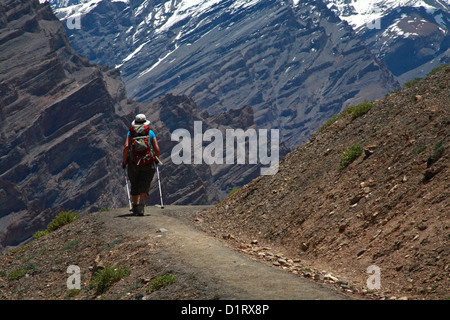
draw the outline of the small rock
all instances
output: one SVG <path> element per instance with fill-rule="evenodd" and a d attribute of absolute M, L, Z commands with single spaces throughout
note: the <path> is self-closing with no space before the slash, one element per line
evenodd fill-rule
<path fill-rule="evenodd" d="M 227 235 L 223 235 L 222 238 L 225 239 L 231 240 L 235 240 L 235 237 L 231 234 L 225 234 Z"/>
<path fill-rule="evenodd" d="M 168 230 L 164 228 L 160 228 L 160 230 L 159 228 L 157 232 L 161 232 L 161 233 L 165 232 L 169 231 Z"/>
<path fill-rule="evenodd" d="M 326 273 L 328 274 L 324 275 L 324 280 L 327 280 L 333 282 L 337 282 L 339 279 L 335 277 L 330 273 Z"/>
<path fill-rule="evenodd" d="M 307 251 L 309 247 L 309 245 L 308 244 L 303 242 L 301 245 L 301 250 L 303 251 Z"/>
<path fill-rule="evenodd" d="M 258 240 L 254 239 L 256 240 L 252 240 L 251 243 L 251 244 L 255 245 L 258 244 Z"/>
<path fill-rule="evenodd" d="M 351 206 L 352 205 L 353 205 L 357 203 L 365 196 L 364 193 L 365 192 L 361 192 L 351 198 L 349 201 Z"/>
<path fill-rule="evenodd" d="M 348 281 L 346 280 L 340 279 L 342 280 L 338 280 L 337 283 L 338 284 L 342 286 L 348 286 Z"/>
<path fill-rule="evenodd" d="M 368 250 L 365 249 L 360 250 L 357 254 L 357 257 L 361 256 L 363 254 Z"/>
<path fill-rule="evenodd" d="M 316 273 L 315 273 L 313 277 L 314 280 L 318 281 L 322 281 L 324 280 L 324 276 L 322 274 Z"/>
<path fill-rule="evenodd" d="M 371 145 L 364 148 L 365 158 L 367 158 L 372 155 L 377 147 L 377 145 Z"/>

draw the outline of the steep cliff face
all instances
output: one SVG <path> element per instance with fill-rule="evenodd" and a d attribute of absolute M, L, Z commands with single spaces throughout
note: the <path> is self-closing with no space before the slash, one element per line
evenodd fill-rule
<path fill-rule="evenodd" d="M 151 103 L 137 103 L 127 98 L 124 84 L 118 70 L 94 65 L 74 51 L 67 40 L 63 26 L 53 14 L 49 6 L 32 0 L 11 1 L 1 0 L 0 5 L 0 232 L 0 246 L 17 244 L 31 236 L 36 230 L 44 228 L 57 212 L 64 210 L 74 210 L 82 212 L 94 211 L 104 207 L 121 207 L 127 205 L 124 174 L 119 165 L 122 159 L 122 149 L 127 131 L 136 113 L 145 113 L 152 122 L 152 129 L 156 132 L 162 152 L 161 182 L 165 204 L 210 204 L 223 199 L 231 189 L 248 182 L 260 174 L 258 165 L 229 165 L 211 166 L 204 164 L 174 164 L 171 160 L 171 152 L 177 141 L 171 141 L 171 133 L 180 127 L 191 131 L 194 121 L 202 122 L 205 131 L 209 128 L 241 128 L 245 130 L 254 126 L 253 111 L 249 106 L 212 116 L 197 107 L 193 100 L 185 96 L 166 95 Z M 159 203 L 159 193 L 155 178 L 148 204 Z M 287 152 L 281 147 L 281 155 Z"/>
<path fill-rule="evenodd" d="M 123 120 L 115 112 L 123 109 L 120 102 L 125 96 L 124 86 L 116 72 L 92 65 L 72 49 L 66 38 L 64 29 L 47 5 L 40 5 L 38 1 L 18 0 L 11 1 L 1 0 L 0 5 L 0 94 L 0 191 L 1 195 L 0 218 L 1 244 L 13 244 L 25 239 L 39 227 L 45 225 L 57 208 L 84 209 L 89 210 L 117 203 L 118 194 L 122 192 L 115 182 L 119 176 L 115 161 L 117 149 L 123 142 L 117 133 L 125 126 Z"/>
<path fill-rule="evenodd" d="M 144 1 L 140 0 L 120 1 L 75 1 L 71 7 L 64 2 L 53 0 L 52 4 L 59 17 L 70 25 L 75 17 L 80 17 L 80 29 L 67 29 L 71 42 L 76 49 L 95 63 L 120 67 L 129 95 L 139 101 L 149 101 L 168 93 L 185 94 L 193 98 L 200 108 L 206 110 L 213 115 L 224 111 L 249 105 L 253 107 L 255 122 L 259 127 L 280 128 L 282 139 L 291 147 L 306 141 L 311 133 L 324 121 L 347 105 L 380 97 L 396 88 L 396 82 L 385 66 L 373 56 L 348 25 L 341 21 L 320 1 L 244 1 L 238 0 L 216 1 L 210 0 L 186 1 Z"/>

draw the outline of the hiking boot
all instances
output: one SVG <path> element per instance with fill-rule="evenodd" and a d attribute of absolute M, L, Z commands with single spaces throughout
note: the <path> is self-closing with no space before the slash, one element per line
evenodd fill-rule
<path fill-rule="evenodd" d="M 137 207 L 137 212 L 136 214 L 140 216 L 143 216 L 144 214 L 145 209 L 143 208 L 145 208 L 145 204 L 138 204 Z"/>
<path fill-rule="evenodd" d="M 132 213 L 135 215 L 139 214 L 138 213 L 138 204 L 132 204 Z"/>

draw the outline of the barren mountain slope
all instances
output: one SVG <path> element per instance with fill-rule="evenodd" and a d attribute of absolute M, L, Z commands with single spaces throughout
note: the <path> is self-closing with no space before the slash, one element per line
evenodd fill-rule
<path fill-rule="evenodd" d="M 375 265 L 380 268 L 381 288 L 374 294 L 400 297 L 448 299 L 449 275 L 450 179 L 449 175 L 450 97 L 450 67 L 443 67 L 426 78 L 384 98 L 374 102 L 374 106 L 368 113 L 353 120 L 349 114 L 342 117 L 284 158 L 276 175 L 257 178 L 204 215 L 202 225 L 240 245 L 257 239 L 260 246 L 275 247 L 292 259 L 298 258 L 320 271 L 332 271 L 337 277 L 346 279 L 355 290 L 367 290 L 368 266 Z M 342 152 L 356 142 L 365 149 L 355 161 L 343 169 L 339 169 Z"/>

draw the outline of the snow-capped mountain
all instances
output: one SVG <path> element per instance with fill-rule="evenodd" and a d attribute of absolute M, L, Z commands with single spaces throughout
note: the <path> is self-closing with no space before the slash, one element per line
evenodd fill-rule
<path fill-rule="evenodd" d="M 324 0 L 328 7 L 342 19 L 349 23 L 377 56 L 384 61 L 401 83 L 418 77 L 422 77 L 434 68 L 444 63 L 448 63 L 450 59 L 450 0 Z"/>
<path fill-rule="evenodd" d="M 340 20 L 320 1 L 240 0 L 50 0 L 52 6 L 58 17 L 65 22 L 69 38 L 74 48 L 94 63 L 119 68 L 127 86 L 128 95 L 139 101 L 153 100 L 167 93 L 185 94 L 193 98 L 200 108 L 205 109 L 212 114 L 249 105 L 253 106 L 256 124 L 261 127 L 280 128 L 282 138 L 291 147 L 309 139 L 309 134 L 332 115 L 348 105 L 368 99 L 378 98 L 395 89 L 398 84 L 382 62 L 376 58 L 348 25 Z"/>

